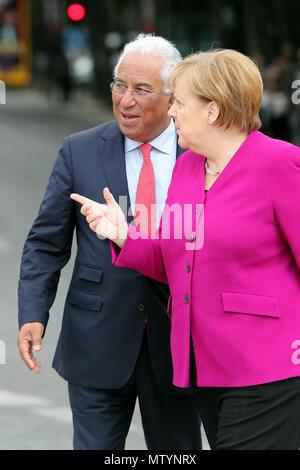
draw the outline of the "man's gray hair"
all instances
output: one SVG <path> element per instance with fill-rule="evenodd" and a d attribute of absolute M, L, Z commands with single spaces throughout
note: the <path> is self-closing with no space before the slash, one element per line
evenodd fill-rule
<path fill-rule="evenodd" d="M 180 53 L 172 42 L 162 37 L 151 34 L 147 34 L 141 33 L 132 41 L 124 46 L 123 50 L 114 69 L 114 78 L 116 78 L 120 64 L 127 54 L 138 53 L 145 55 L 155 53 L 161 55 L 164 60 L 164 64 L 162 68 L 161 75 L 162 80 L 166 84 L 168 77 L 178 64 L 181 62 L 182 58 Z"/>

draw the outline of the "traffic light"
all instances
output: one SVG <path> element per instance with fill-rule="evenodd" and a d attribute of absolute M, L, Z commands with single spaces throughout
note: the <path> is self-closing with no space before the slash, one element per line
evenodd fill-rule
<path fill-rule="evenodd" d="M 86 15 L 86 10 L 84 6 L 80 3 L 74 3 L 70 5 L 69 6 L 67 12 L 68 18 L 73 21 L 76 22 L 83 20 Z"/>

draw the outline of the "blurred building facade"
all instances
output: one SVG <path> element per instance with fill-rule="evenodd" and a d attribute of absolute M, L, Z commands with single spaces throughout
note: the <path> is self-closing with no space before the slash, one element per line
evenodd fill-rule
<path fill-rule="evenodd" d="M 79 21 L 72 21 L 68 16 L 68 7 L 75 2 L 68 0 L 30 0 L 31 7 L 32 51 L 32 62 L 33 82 L 43 83 L 46 87 L 53 84 L 60 88 L 64 100 L 69 100 L 74 88 L 88 89 L 94 95 L 110 101 L 109 85 L 114 65 L 122 46 L 141 32 L 154 32 L 175 42 L 183 56 L 196 51 L 219 47 L 223 47 L 236 49 L 253 57 L 259 65 L 264 79 L 265 91 L 262 112 L 265 131 L 277 137 L 291 140 L 299 127 L 299 105 L 291 100 L 294 90 L 291 85 L 300 80 L 300 29 L 298 25 L 300 14 L 300 0 L 251 0 L 212 0 L 208 1 L 194 0 L 90 0 L 77 1 L 85 10 L 85 16 Z M 24 0 L 0 0 L 0 4 L 14 2 L 24 2 Z"/>

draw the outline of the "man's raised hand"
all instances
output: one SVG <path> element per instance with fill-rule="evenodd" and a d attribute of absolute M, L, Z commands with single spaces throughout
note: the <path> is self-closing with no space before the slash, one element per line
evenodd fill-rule
<path fill-rule="evenodd" d="M 81 213 L 85 216 L 91 230 L 95 231 L 100 237 L 108 238 L 116 243 L 120 247 L 122 247 L 127 237 L 128 229 L 125 217 L 120 207 L 107 187 L 103 189 L 103 195 L 107 204 L 101 204 L 78 194 L 71 194 L 70 196 L 72 200 L 76 201 L 82 205 L 81 209 Z"/>

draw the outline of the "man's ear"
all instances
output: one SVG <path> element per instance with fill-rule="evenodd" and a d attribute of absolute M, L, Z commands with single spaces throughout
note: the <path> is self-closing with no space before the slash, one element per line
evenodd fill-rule
<path fill-rule="evenodd" d="M 211 101 L 208 106 L 208 115 L 207 113 L 208 123 L 210 124 L 214 124 L 218 118 L 220 113 L 220 109 L 218 105 L 215 101 Z"/>

